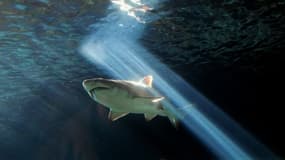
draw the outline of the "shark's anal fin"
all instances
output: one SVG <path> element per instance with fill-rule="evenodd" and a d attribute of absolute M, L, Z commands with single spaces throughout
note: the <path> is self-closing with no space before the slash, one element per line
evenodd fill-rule
<path fill-rule="evenodd" d="M 127 115 L 129 113 L 123 112 L 115 112 L 111 110 L 110 109 L 108 116 L 109 119 L 113 121 L 114 121 Z"/>
<path fill-rule="evenodd" d="M 156 114 L 146 113 L 144 115 L 146 121 L 150 121 L 157 116 Z"/>
<path fill-rule="evenodd" d="M 176 118 L 171 116 L 170 118 L 169 116 L 169 119 L 172 125 L 177 129 L 178 129 L 179 123 L 178 119 Z"/>

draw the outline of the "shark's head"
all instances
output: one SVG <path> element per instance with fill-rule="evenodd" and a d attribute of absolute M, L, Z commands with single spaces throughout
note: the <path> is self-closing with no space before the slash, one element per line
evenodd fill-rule
<path fill-rule="evenodd" d="M 111 80 L 100 78 L 95 78 L 91 79 L 87 79 L 82 82 L 82 84 L 87 93 L 92 97 L 94 96 L 92 95 L 96 92 L 108 90 L 113 89 L 113 88 L 115 84 L 116 83 Z"/>

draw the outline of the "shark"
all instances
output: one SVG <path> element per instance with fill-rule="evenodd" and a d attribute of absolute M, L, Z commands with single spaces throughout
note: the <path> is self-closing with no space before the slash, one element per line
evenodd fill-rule
<path fill-rule="evenodd" d="M 121 80 L 98 78 L 87 79 L 82 82 L 83 87 L 88 94 L 92 99 L 105 107 L 109 108 L 109 112 L 108 117 L 110 120 L 115 121 L 129 114 L 143 114 L 146 121 L 150 121 L 158 116 L 168 117 L 171 123 L 177 128 L 178 122 L 177 118 L 172 114 L 163 106 L 162 102 L 165 98 L 162 96 L 154 96 L 152 93 L 153 88 L 152 87 L 153 78 L 151 75 L 147 75 L 140 80 L 139 81 Z"/>

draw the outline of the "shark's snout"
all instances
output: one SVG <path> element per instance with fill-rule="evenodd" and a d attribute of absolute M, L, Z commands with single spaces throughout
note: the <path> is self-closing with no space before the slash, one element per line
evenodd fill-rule
<path fill-rule="evenodd" d="M 89 96 L 93 97 L 95 96 L 95 92 L 99 90 L 106 89 L 110 89 L 106 86 L 103 85 L 105 84 L 100 81 L 103 79 L 97 78 L 93 79 L 87 79 L 82 82 L 82 85 L 86 91 L 89 95 Z"/>
<path fill-rule="evenodd" d="M 82 84 L 82 85 L 86 91 L 89 91 L 95 87 L 95 83 L 97 83 L 93 80 L 91 79 L 87 79 L 83 81 Z"/>
<path fill-rule="evenodd" d="M 97 90 L 95 89 L 99 90 L 112 88 L 111 87 L 111 86 L 101 78 L 96 78 L 94 79 L 87 79 L 82 82 L 82 84 L 84 88 L 87 92 L 89 92 L 93 90 Z"/>

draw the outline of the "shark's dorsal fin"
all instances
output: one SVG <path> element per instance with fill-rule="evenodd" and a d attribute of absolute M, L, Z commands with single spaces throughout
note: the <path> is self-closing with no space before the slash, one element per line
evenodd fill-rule
<path fill-rule="evenodd" d="M 146 113 L 144 115 L 146 121 L 150 121 L 157 116 L 156 114 Z"/>
<path fill-rule="evenodd" d="M 152 85 L 153 77 L 150 75 L 145 76 L 142 80 L 143 85 L 144 84 L 148 87 L 152 87 Z"/>
<path fill-rule="evenodd" d="M 129 113 L 125 112 L 115 112 L 111 110 L 110 109 L 108 116 L 109 119 L 113 121 L 114 121 L 127 115 Z"/>

